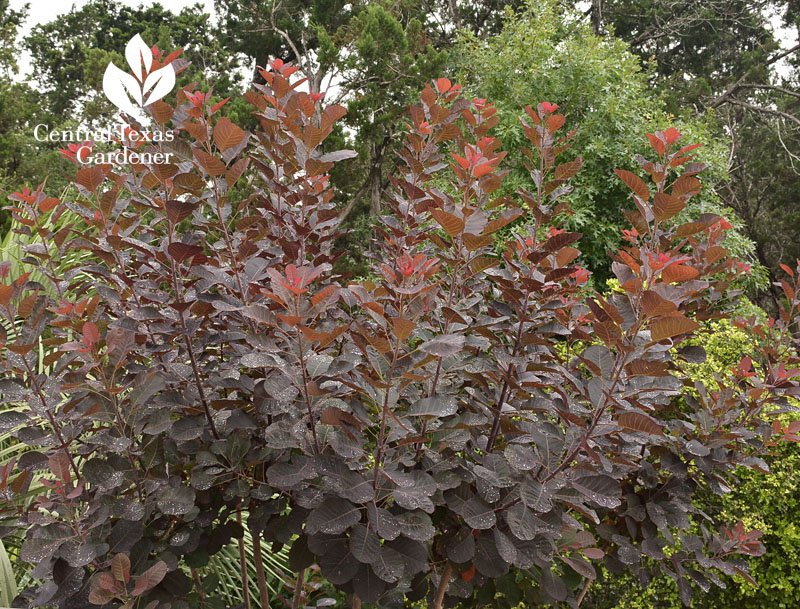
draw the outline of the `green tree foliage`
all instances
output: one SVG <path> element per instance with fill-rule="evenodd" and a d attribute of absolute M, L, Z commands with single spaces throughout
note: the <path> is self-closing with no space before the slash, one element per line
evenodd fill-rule
<path fill-rule="evenodd" d="M 695 109 L 723 91 L 745 73 L 762 82 L 768 82 L 769 72 L 764 63 L 780 48 L 769 23 L 770 12 L 776 3 L 771 0 L 710 0 L 703 2 L 692 0 L 606 0 L 594 20 L 600 23 L 600 30 L 607 28 L 618 38 L 629 43 L 631 50 L 653 66 L 652 77 L 669 100 L 669 110 L 679 113 L 688 106 Z"/>
<path fill-rule="evenodd" d="M 615 36 L 629 43 L 632 50 L 650 70 L 650 82 L 657 88 L 669 111 L 676 113 L 704 113 L 717 124 L 716 130 L 730 136 L 730 182 L 722 192 L 723 199 L 747 221 L 747 236 L 754 240 L 759 261 L 768 268 L 773 279 L 781 276 L 780 263 L 792 264 L 798 253 L 798 217 L 800 206 L 794 193 L 798 185 L 798 155 L 800 151 L 800 118 L 798 61 L 800 57 L 798 2 L 794 0 L 711 0 L 700 2 L 693 0 L 595 0 L 588 11 L 597 32 Z M 762 297 L 759 302 L 774 311 L 780 291 L 773 290 L 772 298 Z"/>
<path fill-rule="evenodd" d="M 726 111 L 729 127 L 736 130 L 731 152 L 732 163 L 731 176 L 721 194 L 744 220 L 745 235 L 754 242 L 759 262 L 776 273 L 780 263 L 790 263 L 800 257 L 800 206 L 797 195 L 800 184 L 800 140 L 797 129 L 792 130 L 790 121 L 780 119 L 776 121 L 762 115 L 729 107 Z M 797 98 L 784 94 L 778 101 L 780 109 L 790 115 L 800 109 Z M 778 287 L 770 292 L 771 299 L 762 298 L 760 303 L 773 309 L 776 299 L 782 298 L 782 291 Z"/>
<path fill-rule="evenodd" d="M 517 117 L 532 93 L 552 102 L 580 127 L 574 139 L 584 161 L 584 167 L 575 180 L 575 193 L 570 197 L 574 214 L 569 226 L 584 233 L 582 250 L 589 266 L 604 281 L 610 274 L 605 251 L 619 246 L 622 236 L 619 229 L 627 224 L 622 212 L 631 206 L 630 192 L 613 174 L 613 168 L 633 169 L 636 165 L 635 156 L 646 151 L 647 141 L 642 134 L 657 130 L 672 120 L 663 103 L 648 87 L 649 73 L 640 67 L 639 59 L 617 38 L 596 36 L 589 23 L 579 14 L 564 10 L 556 1 L 535 1 L 523 12 L 507 12 L 502 33 L 483 41 L 466 34 L 454 55 L 458 63 L 459 81 L 475 94 L 496 100 L 500 122 L 497 135 L 513 150 L 504 164 L 513 170 L 508 193 L 523 184 L 530 188 L 521 153 L 514 151 L 524 142 L 523 129 Z M 727 146 L 725 140 L 713 137 L 712 125 L 700 119 L 682 116 L 677 122 L 691 140 L 710 142 L 696 151 L 698 159 L 709 165 L 708 180 L 703 194 L 691 203 L 688 213 L 715 212 L 730 216 L 715 194 L 715 187 L 725 181 L 727 165 Z M 752 258 L 752 245 L 744 239 L 732 235 L 726 245 L 733 246 L 739 258 Z"/>

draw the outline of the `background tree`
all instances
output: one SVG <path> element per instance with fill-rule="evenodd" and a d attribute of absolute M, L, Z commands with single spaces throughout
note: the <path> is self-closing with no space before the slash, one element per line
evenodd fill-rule
<path fill-rule="evenodd" d="M 791 193 L 798 186 L 797 152 L 800 147 L 800 112 L 797 71 L 800 48 L 798 33 L 798 6 L 796 0 L 713 0 L 706 2 L 687 0 L 607 0 L 592 3 L 588 11 L 598 33 L 613 35 L 627 42 L 650 70 L 650 81 L 661 92 L 668 110 L 678 115 L 701 112 L 716 122 L 716 130 L 730 134 L 729 169 L 730 183 L 717 193 L 747 221 L 749 237 L 755 240 L 759 261 L 769 269 L 772 280 L 780 275 L 779 264 L 792 262 L 796 257 L 798 200 Z M 759 301 L 773 309 L 780 292 L 773 290 L 771 296 Z"/>
<path fill-rule="evenodd" d="M 513 150 L 505 162 L 513 170 L 506 193 L 524 184 L 530 187 L 524 156 L 513 149 L 524 144 L 523 129 L 517 117 L 530 91 L 559 104 L 559 110 L 580 125 L 574 139 L 584 161 L 583 169 L 575 178 L 575 191 L 570 200 L 573 213 L 568 225 L 584 234 L 582 252 L 589 267 L 602 282 L 611 274 L 606 252 L 622 243 L 621 229 L 626 223 L 623 211 L 630 207 L 630 192 L 613 177 L 613 168 L 633 169 L 635 155 L 646 152 L 646 142 L 640 134 L 660 129 L 674 119 L 668 112 L 662 99 L 649 85 L 650 74 L 623 42 L 613 37 L 597 36 L 590 25 L 579 13 L 563 9 L 556 1 L 541 1 L 520 12 L 507 9 L 503 32 L 484 41 L 466 34 L 453 55 L 459 70 L 459 79 L 474 95 L 487 96 L 496 101 L 500 122 L 497 135 Z M 683 114 L 676 123 L 690 138 L 709 142 L 698 151 L 698 158 L 709 165 L 706 191 L 690 203 L 689 215 L 711 211 L 735 218 L 716 193 L 727 177 L 727 141 L 713 137 L 716 124 L 701 117 Z M 731 232 L 726 242 L 741 258 L 754 258 L 752 244 L 741 233 Z M 755 275 L 752 285 L 763 284 L 764 276 Z"/>

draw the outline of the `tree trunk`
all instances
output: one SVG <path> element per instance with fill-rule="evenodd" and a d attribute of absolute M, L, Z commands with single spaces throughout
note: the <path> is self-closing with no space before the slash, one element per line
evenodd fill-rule
<path fill-rule="evenodd" d="M 381 188 L 382 161 L 384 144 L 373 143 L 370 146 L 371 168 L 370 173 L 370 213 L 372 217 L 376 217 L 380 214 L 382 189 Z"/>
<path fill-rule="evenodd" d="M 591 20 L 594 33 L 598 36 L 602 34 L 603 14 L 603 0 L 592 0 L 591 15 Z"/>

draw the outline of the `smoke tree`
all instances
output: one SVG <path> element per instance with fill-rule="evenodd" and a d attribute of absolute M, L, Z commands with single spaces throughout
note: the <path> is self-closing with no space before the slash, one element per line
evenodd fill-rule
<path fill-rule="evenodd" d="M 1 394 L 18 407 L 0 414 L 0 430 L 9 430 L 31 450 L 0 469 L 5 534 L 25 530 L 21 558 L 33 565 L 34 584 L 18 600 L 22 607 L 224 607 L 200 575 L 210 556 L 251 530 L 262 595 L 246 605 L 279 606 L 263 585 L 262 544 L 291 545 L 295 607 L 315 602 L 303 585 L 303 571 L 316 563 L 328 582 L 360 603 L 389 607 L 425 599 L 429 607 L 489 605 L 511 580 L 529 604 L 579 604 L 598 567 L 633 570 L 645 584 L 653 567 L 673 576 L 687 605 L 694 582 L 705 590 L 723 574 L 747 574 L 743 555 L 762 553 L 758 532 L 705 519 L 693 501 L 700 492 L 726 493 L 739 466 L 763 470 L 761 456 L 776 440 L 796 440 L 797 428 L 778 419 L 798 392 L 797 372 L 784 364 L 796 360 L 797 277 L 784 283 L 788 307 L 731 375 L 713 387 L 690 384 L 681 364 L 703 359 L 702 349 L 685 345 L 706 320 L 725 317 L 736 302 L 735 278 L 746 271 L 720 244 L 728 223 L 712 213 L 680 225 L 672 220 L 701 189 L 699 164 L 675 128 L 649 135 L 651 159 L 639 158 L 647 182 L 633 172 L 616 171 L 633 193 L 625 247 L 609 255 L 622 290 L 606 298 L 591 291 L 578 260 L 580 234 L 564 231 L 571 180 L 582 160 L 559 161 L 572 136 L 557 105 L 542 101 L 523 118 L 529 172 L 537 190 L 496 198 L 505 173 L 492 102 L 465 98 L 447 78 L 426 86 L 409 114 L 399 164 L 384 202 L 373 274 L 357 282 L 332 274 L 339 220 L 326 172 L 353 152 L 325 150 L 324 141 L 345 111 L 299 90 L 295 67 L 277 60 L 260 72 L 266 83 L 247 93 L 261 128 L 247 133 L 190 88 L 179 93 L 177 108 L 158 101 L 150 107 L 156 124 L 180 133 L 179 160 L 173 164 L 82 167 L 74 178 L 81 196 L 69 202 L 28 190 L 15 194 L 17 221 L 47 239 L 26 252 L 38 275 L 2 278 L 0 312 L 13 331 L 3 337 Z M 46 219 L 69 209 L 82 219 L 50 235 Z M 159 152 L 164 144 L 133 137 L 122 144 L 140 151 Z M 26 501 L 27 488 L 39 477 L 47 490 Z"/>

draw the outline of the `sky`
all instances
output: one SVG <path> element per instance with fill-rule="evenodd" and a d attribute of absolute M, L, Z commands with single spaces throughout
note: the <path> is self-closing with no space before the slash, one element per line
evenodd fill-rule
<path fill-rule="evenodd" d="M 52 21 L 56 15 L 68 13 L 74 7 L 80 7 L 88 3 L 88 0 L 11 0 L 10 5 L 11 9 L 18 10 L 29 4 L 28 17 L 20 32 L 20 38 L 25 36 L 38 24 Z M 185 7 L 200 3 L 206 12 L 213 16 L 214 14 L 213 0 L 165 0 L 159 2 L 144 0 L 119 0 L 121 4 L 133 7 L 160 4 L 176 14 Z M 23 48 L 18 60 L 20 72 L 16 79 L 21 80 L 31 72 L 30 54 Z"/>

